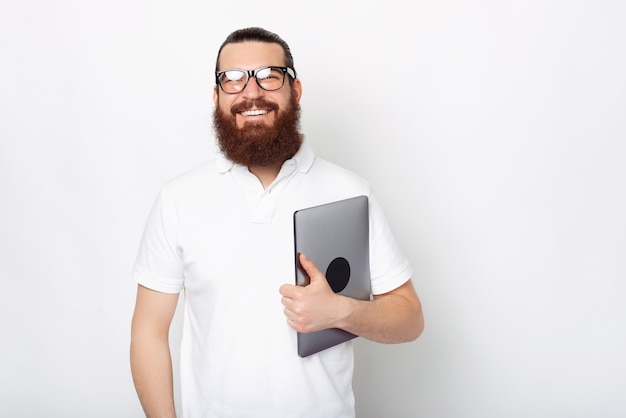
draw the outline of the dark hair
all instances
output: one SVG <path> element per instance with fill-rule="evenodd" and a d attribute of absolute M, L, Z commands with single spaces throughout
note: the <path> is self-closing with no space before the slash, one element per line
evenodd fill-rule
<path fill-rule="evenodd" d="M 282 47 L 284 54 L 284 65 L 293 69 L 295 74 L 297 74 L 294 64 L 293 56 L 288 45 L 281 37 L 274 33 L 259 27 L 250 27 L 237 30 L 231 33 L 222 44 L 219 49 L 216 61 L 215 71 L 218 71 L 219 60 L 221 52 L 225 45 L 232 43 L 241 43 L 251 41 L 270 43 L 277 43 Z M 288 77 L 291 83 L 291 78 Z"/>

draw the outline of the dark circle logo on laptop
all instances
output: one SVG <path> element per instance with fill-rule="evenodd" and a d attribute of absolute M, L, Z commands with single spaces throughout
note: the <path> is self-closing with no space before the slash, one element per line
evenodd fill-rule
<path fill-rule="evenodd" d="M 350 264 L 345 258 L 341 257 L 337 257 L 330 263 L 326 271 L 326 277 L 329 284 L 332 289 L 335 293 L 341 292 L 347 285 L 349 281 L 350 277 Z"/>

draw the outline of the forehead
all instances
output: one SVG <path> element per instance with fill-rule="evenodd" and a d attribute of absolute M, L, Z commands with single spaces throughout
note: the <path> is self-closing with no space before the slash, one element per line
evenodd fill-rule
<path fill-rule="evenodd" d="M 281 66 L 285 65 L 284 53 L 282 48 L 278 43 L 255 42 L 232 43 L 225 45 L 220 53 L 218 70 L 233 69 L 244 69 L 251 70 L 266 66 Z"/>

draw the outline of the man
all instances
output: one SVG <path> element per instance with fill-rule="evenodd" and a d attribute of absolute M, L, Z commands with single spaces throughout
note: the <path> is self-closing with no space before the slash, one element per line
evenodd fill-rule
<path fill-rule="evenodd" d="M 353 355 L 350 341 L 302 359 L 296 353 L 296 333 L 336 327 L 377 342 L 397 343 L 415 340 L 423 331 L 422 307 L 412 284 L 409 264 L 398 250 L 384 216 L 367 183 L 355 175 L 315 156 L 299 132 L 301 81 L 297 77 L 290 48 L 279 36 L 257 27 L 232 32 L 219 49 L 216 66 L 214 125 L 221 153 L 213 160 L 169 182 L 161 191 L 149 216 L 132 275 L 138 283 L 137 299 L 132 323 L 131 366 L 136 389 L 147 417 L 174 417 L 173 382 L 168 333 L 180 292 L 184 290 L 185 306 L 180 365 L 183 416 L 193 417 L 354 417 L 354 398 L 352 390 Z M 362 194 L 370 196 L 370 246 L 373 301 L 358 301 L 334 293 L 318 268 L 302 254 L 300 261 L 312 281 L 306 288 L 290 284 L 294 279 L 292 214 L 295 210 Z"/>

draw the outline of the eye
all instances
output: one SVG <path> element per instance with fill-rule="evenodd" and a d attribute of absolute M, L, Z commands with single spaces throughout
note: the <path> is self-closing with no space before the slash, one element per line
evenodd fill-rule
<path fill-rule="evenodd" d="M 245 78 L 245 74 L 243 71 L 235 70 L 228 70 L 230 71 L 225 71 L 222 75 L 222 80 L 234 82 L 240 81 Z"/>
<path fill-rule="evenodd" d="M 272 74 L 272 69 L 270 67 L 266 68 L 260 69 L 256 71 L 256 75 L 257 79 L 265 79 L 270 78 L 270 77 Z"/>

